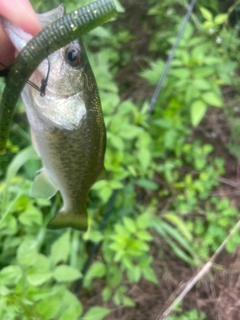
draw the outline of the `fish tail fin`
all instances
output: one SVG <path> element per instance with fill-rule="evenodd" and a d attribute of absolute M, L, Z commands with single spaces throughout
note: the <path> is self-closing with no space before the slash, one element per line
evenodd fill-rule
<path fill-rule="evenodd" d="M 86 209 L 83 210 L 81 212 L 75 213 L 63 210 L 60 210 L 54 218 L 48 223 L 47 227 L 50 229 L 59 229 L 69 227 L 81 231 L 86 231 L 88 227 L 88 218 Z"/>

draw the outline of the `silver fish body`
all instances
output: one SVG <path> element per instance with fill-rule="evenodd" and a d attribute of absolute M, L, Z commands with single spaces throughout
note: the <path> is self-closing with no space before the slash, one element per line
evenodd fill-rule
<path fill-rule="evenodd" d="M 28 84 L 24 88 L 22 95 L 30 125 L 33 144 L 43 163 L 43 168 L 33 184 L 31 192 L 33 196 L 38 197 L 50 198 L 59 190 L 63 199 L 63 206 L 56 216 L 49 224 L 49 228 L 57 228 L 70 227 L 80 230 L 87 230 L 87 219 L 86 202 L 89 190 L 97 179 L 103 168 L 106 135 L 100 100 L 95 79 L 81 40 L 77 40 L 72 42 L 67 46 L 50 55 L 48 59 L 44 61 L 32 75 L 30 79 L 32 83 L 40 85 L 42 80 L 46 77 L 50 63 L 50 71 L 45 97 L 41 96 L 37 90 Z M 5 23 L 5 29 L 18 51 L 31 36 L 9 23 Z M 44 14 L 38 17 L 44 26 L 64 14 L 63 6 Z"/>

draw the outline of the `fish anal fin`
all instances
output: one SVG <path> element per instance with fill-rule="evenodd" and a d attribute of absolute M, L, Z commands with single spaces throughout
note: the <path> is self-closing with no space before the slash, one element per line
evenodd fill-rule
<path fill-rule="evenodd" d="M 73 213 L 66 211 L 62 210 L 57 213 L 57 214 L 49 223 L 47 226 L 50 229 L 59 229 L 69 227 L 81 231 L 86 231 L 88 227 L 88 220 L 87 213 L 86 211 L 81 213 Z"/>
<path fill-rule="evenodd" d="M 30 190 L 30 196 L 37 198 L 49 199 L 51 198 L 57 193 L 58 189 L 54 186 L 44 169 L 42 169 L 35 179 Z"/>

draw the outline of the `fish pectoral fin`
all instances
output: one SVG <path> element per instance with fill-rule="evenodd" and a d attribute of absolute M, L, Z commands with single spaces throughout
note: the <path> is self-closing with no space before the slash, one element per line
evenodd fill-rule
<path fill-rule="evenodd" d="M 30 192 L 30 196 L 36 198 L 50 199 L 51 198 L 57 193 L 58 189 L 55 187 L 47 174 L 44 169 L 42 169 L 35 179 L 31 187 Z"/>

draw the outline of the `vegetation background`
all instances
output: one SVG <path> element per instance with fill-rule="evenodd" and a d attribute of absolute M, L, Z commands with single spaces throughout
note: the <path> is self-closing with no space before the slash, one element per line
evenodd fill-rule
<path fill-rule="evenodd" d="M 23 104 L 20 101 L 12 122 L 7 154 L 1 157 L 0 174 L 0 314 L 1 320 L 50 320 L 151 319 L 162 319 L 162 313 L 177 296 L 182 287 L 211 257 L 239 220 L 239 125 L 240 121 L 239 92 L 239 50 L 240 0 L 198 0 L 152 114 L 147 113 L 148 105 L 178 32 L 188 6 L 186 0 L 119 0 L 120 12 L 116 20 L 94 30 L 84 38 L 101 97 L 108 137 L 105 164 L 109 178 L 97 182 L 90 192 L 89 217 L 90 229 L 84 234 L 71 230 L 50 231 L 46 229 L 46 225 L 61 204 L 61 198 L 58 194 L 50 201 L 29 198 L 29 188 L 41 163 L 32 148 Z M 239 319 L 240 267 L 239 230 L 228 242 L 224 252 L 219 256 L 213 268 L 174 310 L 167 320 L 222 319 Z M 59 0 L 31 0 L 36 12 L 45 12 L 59 5 Z M 95 242 L 100 244 L 93 261 L 85 275 L 84 266 Z M 91 1 L 63 0 L 68 12 Z M 104 231 L 100 228 L 105 211 L 112 205 Z M 1 93 L 5 85 L 1 82 Z"/>

